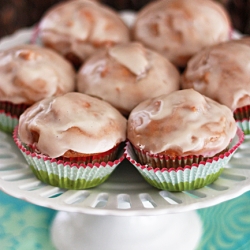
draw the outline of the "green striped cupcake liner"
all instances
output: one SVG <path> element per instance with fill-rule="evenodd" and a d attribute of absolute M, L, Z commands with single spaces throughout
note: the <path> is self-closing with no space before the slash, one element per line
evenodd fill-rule
<path fill-rule="evenodd" d="M 6 114 L 6 113 L 0 111 L 0 130 L 6 133 L 12 134 L 14 129 L 18 123 L 19 119 L 16 117 L 11 116 L 10 114 Z"/>
<path fill-rule="evenodd" d="M 200 162 L 174 168 L 154 168 L 148 165 L 143 165 L 139 163 L 135 152 L 130 142 L 127 142 L 124 155 L 132 164 L 139 172 L 148 183 L 155 187 L 159 189 L 171 191 L 182 191 L 189 190 L 198 189 L 210 184 L 216 180 L 220 175 L 227 164 L 230 160 L 232 156 L 244 140 L 244 134 L 239 127 L 235 137 L 230 144 L 228 151 L 215 157 L 206 159 L 206 161 L 202 161 Z M 188 162 L 184 159 L 180 159 L 180 162 Z M 151 155 L 151 157 L 162 157 L 157 155 Z M 185 156 L 180 158 L 186 158 Z"/>
<path fill-rule="evenodd" d="M 101 184 L 106 181 L 119 164 L 123 161 L 124 155 L 117 159 L 117 160 L 105 162 L 91 164 L 91 163 L 86 164 L 80 163 L 73 163 L 51 158 L 37 153 L 29 151 L 22 143 L 19 139 L 17 135 L 17 126 L 13 134 L 14 141 L 22 153 L 28 164 L 37 178 L 43 182 L 50 185 L 62 188 L 75 190 L 92 188 Z"/>
<path fill-rule="evenodd" d="M 238 126 L 246 135 L 250 134 L 250 105 L 249 105 L 247 106 L 246 106 L 239 108 L 234 111 L 234 117 Z"/>
<path fill-rule="evenodd" d="M 30 106 L 26 104 L 16 104 L 6 101 L 0 101 L 0 130 L 7 133 L 12 134 L 14 130 L 14 129 L 18 123 L 20 115 L 24 112 L 24 110 L 28 108 Z"/>
<path fill-rule="evenodd" d="M 241 121 L 236 121 L 238 127 L 243 131 L 245 135 L 249 135 L 250 133 L 250 120 L 246 120 L 248 119 Z"/>

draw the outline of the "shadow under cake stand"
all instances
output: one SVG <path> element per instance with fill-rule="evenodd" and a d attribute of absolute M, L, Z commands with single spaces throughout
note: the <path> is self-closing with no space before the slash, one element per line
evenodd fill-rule
<path fill-rule="evenodd" d="M 95 188 L 84 190 L 68 190 L 44 184 L 35 177 L 10 135 L 0 132 L 0 189 L 10 195 L 34 204 L 54 209 L 59 211 L 52 224 L 51 231 L 52 240 L 56 248 L 60 250 L 72 249 L 105 250 L 135 250 L 142 249 L 146 250 L 165 249 L 195 249 L 201 237 L 201 222 L 195 210 L 215 205 L 239 196 L 250 189 L 250 137 L 246 136 L 244 141 L 218 179 L 214 183 L 197 190 L 178 192 L 170 192 L 156 189 L 149 185 L 145 181 L 133 166 L 126 159 L 121 163 L 106 182 Z"/>

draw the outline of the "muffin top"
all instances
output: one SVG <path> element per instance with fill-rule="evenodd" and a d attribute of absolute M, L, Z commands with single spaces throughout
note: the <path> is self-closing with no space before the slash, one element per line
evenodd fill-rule
<path fill-rule="evenodd" d="M 128 28 L 116 12 L 108 7 L 97 2 L 85 0 L 76 0 L 74 1 L 69 1 L 55 5 L 43 16 L 40 22 L 39 29 L 41 39 L 45 46 L 51 47 L 68 58 L 69 60 L 82 62 L 97 49 L 111 46 L 118 43 L 128 42 L 130 39 L 129 30 Z"/>
<path fill-rule="evenodd" d="M 21 45 L 0 52 L 0 101 L 8 101 L 17 104 L 23 103 L 27 104 L 31 104 L 44 98 L 51 96 L 55 96 L 63 94 L 67 92 L 74 91 L 75 87 L 75 72 L 70 64 L 63 58 L 54 51 L 34 45 Z"/>
<path fill-rule="evenodd" d="M 203 94 L 229 107 L 233 111 L 238 108 L 243 106 L 250 105 L 250 59 L 250 38 L 245 38 L 241 40 L 227 42 L 204 49 L 196 54 L 188 63 L 187 67 L 182 77 L 181 82 L 182 88 L 193 88 Z"/>
<path fill-rule="evenodd" d="M 230 36 L 231 24 L 228 14 L 222 5 L 214 1 L 206 0 L 158 0 L 147 5 L 138 13 L 133 30 L 134 39 L 141 42 L 148 47 L 156 50 L 166 57 L 177 66 L 184 67 L 191 56 L 204 47 L 228 40 Z"/>
<path fill-rule="evenodd" d="M 124 115 L 128 115 L 133 108 L 142 101 L 151 97 L 155 97 L 164 93 L 169 93 L 179 89 L 180 74 L 174 65 L 161 55 L 146 48 L 140 44 L 135 42 L 133 43 L 129 43 L 117 45 L 107 50 L 95 54 L 90 57 L 80 69 L 77 76 L 77 90 L 80 92 L 95 96 L 108 102 L 121 111 Z"/>
<path fill-rule="evenodd" d="M 168 95 L 162 95 L 158 97 L 146 100 L 138 105 L 131 113 L 128 120 L 128 138 L 135 147 L 153 154 L 163 154 L 175 157 L 176 156 L 201 155 L 205 157 L 211 157 L 224 150 L 229 144 L 231 140 L 235 135 L 237 126 L 232 113 L 229 108 L 214 101 L 209 98 L 204 96 L 192 89 L 176 91 Z"/>
<path fill-rule="evenodd" d="M 81 93 L 72 92 L 61 96 L 47 98 L 33 105 L 22 114 L 19 122 L 18 135 L 21 141 L 28 145 L 32 145 L 43 154 L 52 157 L 52 158 L 62 156 L 70 150 L 78 153 L 87 154 L 96 154 L 108 151 L 126 139 L 126 130 L 127 120 L 114 108 L 108 103 Z"/>

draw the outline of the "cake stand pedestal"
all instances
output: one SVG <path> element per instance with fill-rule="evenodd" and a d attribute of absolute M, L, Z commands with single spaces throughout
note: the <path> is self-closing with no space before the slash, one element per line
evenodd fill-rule
<path fill-rule="evenodd" d="M 197 190 L 178 192 L 170 192 L 156 189 L 146 183 L 134 167 L 126 159 L 121 163 L 107 181 L 98 187 L 86 190 L 67 190 L 45 184 L 36 179 L 10 136 L 0 132 L 0 189 L 12 196 L 19 198 L 38 205 L 54 209 L 59 211 L 52 224 L 51 234 L 54 244 L 58 250 L 70 249 L 107 250 L 119 249 L 124 250 L 142 249 L 146 250 L 163 249 L 180 249 L 193 250 L 198 243 L 202 232 L 200 219 L 195 210 L 215 205 L 239 196 L 250 189 L 250 158 L 249 154 L 250 144 L 250 137 L 246 136 L 245 140 L 230 161 L 219 178 L 214 183 Z"/>
<path fill-rule="evenodd" d="M 191 212 L 153 216 L 132 216 L 128 217 L 120 216 L 107 216 L 89 215 L 77 213 L 62 212 L 58 212 L 52 225 L 51 232 L 52 240 L 57 250 L 66 250 L 70 249 L 79 250 L 85 249 L 92 250 L 137 250 L 141 249 L 146 250 L 171 249 L 180 250 L 193 250 L 198 244 L 201 237 L 202 229 L 202 225 L 197 213 Z"/>

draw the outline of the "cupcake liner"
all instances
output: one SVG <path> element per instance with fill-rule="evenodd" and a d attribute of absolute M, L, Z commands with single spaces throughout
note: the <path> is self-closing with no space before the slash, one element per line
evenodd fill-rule
<path fill-rule="evenodd" d="M 30 44 L 35 44 L 42 45 L 42 44 L 39 37 L 39 33 L 40 31 L 38 23 L 37 26 L 36 24 L 33 30 L 32 35 L 30 39 Z"/>
<path fill-rule="evenodd" d="M 123 161 L 124 157 L 123 155 L 118 159 L 114 161 L 103 162 L 94 164 L 90 163 L 86 164 L 66 161 L 55 159 L 30 151 L 22 144 L 17 135 L 17 126 L 13 134 L 14 141 L 22 153 L 26 160 L 29 166 L 32 170 L 36 177 L 43 182 L 53 186 L 56 186 L 61 188 L 78 190 L 81 189 L 85 189 L 97 186 L 104 182 L 121 162 Z"/>
<path fill-rule="evenodd" d="M 106 162 L 115 160 L 117 153 L 119 149 L 119 145 L 118 145 L 113 148 L 105 152 L 98 154 L 82 156 L 70 157 L 64 157 L 64 156 L 56 158 L 57 161 L 61 160 L 59 161 L 74 163 L 88 165 L 86 164 L 92 163 L 90 164 Z M 40 154 L 36 148 L 34 146 L 30 145 L 30 146 L 23 144 L 23 147 L 28 151 L 31 153 L 35 153 Z M 71 153 L 72 155 L 74 154 L 72 153 Z"/>
<path fill-rule="evenodd" d="M 24 110 L 28 108 L 29 106 L 25 104 L 15 104 L 8 102 L 4 101 L 0 101 L 0 130 L 4 132 L 9 133 L 11 134 L 18 123 L 19 118 L 20 116 L 24 111 Z"/>
<path fill-rule="evenodd" d="M 234 111 L 234 117 L 237 123 L 238 127 L 240 127 L 244 133 L 245 134 L 250 134 L 250 105 L 246 106 L 239 108 Z"/>
<path fill-rule="evenodd" d="M 7 133 L 11 134 L 13 131 L 15 127 L 18 123 L 18 118 L 14 117 L 13 117 L 9 114 L 7 114 L 4 112 L 0 110 L 0 130 L 6 133 Z"/>
<path fill-rule="evenodd" d="M 138 158 L 138 161 L 142 164 L 146 165 L 150 165 L 153 168 L 161 168 L 159 169 L 168 168 L 166 169 L 176 168 L 188 165 L 191 165 L 195 163 L 197 164 L 203 161 L 205 161 L 210 158 L 199 155 L 192 155 L 185 157 L 172 157 L 164 155 L 151 154 L 148 152 L 135 148 L 133 148 L 134 152 Z M 228 148 L 227 149 L 216 155 L 217 156 L 226 152 L 227 152 Z"/>
<path fill-rule="evenodd" d="M 170 191 L 180 191 L 191 190 L 201 188 L 214 182 L 219 176 L 239 146 L 240 146 L 244 139 L 244 134 L 239 127 L 235 137 L 230 144 L 228 151 L 215 157 L 206 159 L 205 161 L 196 162 L 191 163 L 191 162 L 192 157 L 182 157 L 178 159 L 185 166 L 180 166 L 176 168 L 153 168 L 152 166 L 140 164 L 134 150 L 132 145 L 128 142 L 127 142 L 124 155 L 134 166 L 144 178 L 148 183 L 157 188 Z M 191 164 L 185 165 L 185 162 L 190 162 Z M 157 157 L 155 154 L 153 157 Z"/>

